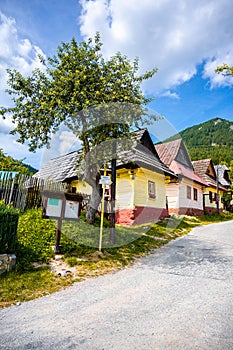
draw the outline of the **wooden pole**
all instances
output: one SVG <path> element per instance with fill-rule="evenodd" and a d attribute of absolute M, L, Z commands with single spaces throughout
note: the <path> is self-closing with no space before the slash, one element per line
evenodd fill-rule
<path fill-rule="evenodd" d="M 59 247 L 60 243 L 61 231 L 62 224 L 62 220 L 60 217 L 58 220 L 56 232 L 56 240 L 55 244 L 54 251 L 56 254 L 60 253 Z"/>
<path fill-rule="evenodd" d="M 110 242 L 113 243 L 115 242 L 115 209 L 116 191 L 116 158 L 113 158 L 111 162 L 112 174 L 111 194 L 111 204 L 110 223 Z"/>
<path fill-rule="evenodd" d="M 104 212 L 104 201 L 106 185 L 104 183 L 102 186 L 103 191 L 102 196 L 101 213 L 101 218 L 100 229 L 99 246 L 99 251 L 101 251 L 102 247 L 102 240 L 103 228 Z M 104 169 L 104 176 L 106 176 L 106 169 Z"/>

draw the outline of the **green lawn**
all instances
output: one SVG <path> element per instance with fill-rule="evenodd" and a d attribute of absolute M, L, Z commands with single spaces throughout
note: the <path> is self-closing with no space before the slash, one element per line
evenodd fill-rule
<path fill-rule="evenodd" d="M 99 238 L 99 229 L 97 226 L 93 227 L 82 221 L 78 224 L 73 222 L 64 222 L 62 230 L 61 244 L 63 252 L 63 259 L 77 270 L 76 277 L 69 276 L 65 277 L 57 277 L 46 267 L 35 269 L 31 263 L 36 261 L 40 263 L 47 263 L 54 255 L 52 248 L 54 244 L 56 225 L 52 222 L 41 219 L 41 212 L 38 210 L 31 210 L 21 215 L 18 230 L 17 257 L 18 262 L 16 271 L 6 274 L 0 276 L 0 307 L 5 307 L 15 303 L 30 300 L 57 291 L 70 285 L 76 281 L 80 281 L 86 278 L 94 277 L 114 271 L 118 270 L 133 263 L 136 258 L 140 257 L 178 237 L 187 234 L 194 226 L 227 220 L 233 220 L 233 214 L 210 215 L 202 217 L 189 217 L 164 219 L 155 224 L 142 225 L 135 227 L 116 227 L 115 242 L 112 246 L 110 242 L 109 227 L 104 228 L 102 256 L 95 255 L 98 250 Z"/>

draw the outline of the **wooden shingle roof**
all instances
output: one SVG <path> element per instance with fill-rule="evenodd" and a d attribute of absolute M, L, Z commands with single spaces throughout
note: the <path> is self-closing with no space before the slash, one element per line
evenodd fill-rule
<path fill-rule="evenodd" d="M 142 167 L 168 175 L 176 177 L 173 171 L 170 170 L 160 159 L 155 149 L 147 129 L 142 129 L 134 132 L 133 141 L 132 147 L 128 150 L 118 152 L 117 168 L 120 168 L 128 165 L 129 166 Z M 69 179 L 77 177 L 77 162 L 80 156 L 81 151 L 77 151 L 55 158 L 51 160 L 38 172 L 34 176 L 45 179 L 49 179 L 56 182 L 64 182 Z"/>
<path fill-rule="evenodd" d="M 177 140 L 171 141 L 155 145 L 155 148 L 162 162 L 168 166 L 169 167 L 174 160 L 178 162 L 191 169 L 193 169 L 193 168 L 188 152 L 184 143 L 181 138 Z"/>
<path fill-rule="evenodd" d="M 212 160 L 210 159 L 203 159 L 201 160 L 194 161 L 192 162 L 194 169 L 194 171 L 201 177 L 205 180 L 208 185 L 208 186 L 216 188 L 217 187 L 216 174 L 213 164 Z M 226 189 L 219 184 L 219 188 L 223 190 L 225 190 Z"/>
<path fill-rule="evenodd" d="M 75 151 L 65 155 L 52 159 L 39 170 L 34 176 L 38 178 L 47 179 L 56 182 L 64 182 L 71 178 L 77 177 L 77 162 L 80 156 L 80 151 Z"/>
<path fill-rule="evenodd" d="M 207 183 L 197 174 L 195 174 L 188 152 L 182 140 L 178 138 L 178 140 L 171 141 L 160 144 L 155 145 L 155 148 L 160 158 L 175 174 L 180 175 L 207 187 Z"/>
<path fill-rule="evenodd" d="M 216 174 L 216 176 L 218 176 L 219 181 L 221 184 L 223 186 L 227 188 L 231 185 L 231 180 L 230 182 L 229 174 L 228 174 L 230 170 L 228 169 L 226 165 L 215 165 L 214 167 Z"/>

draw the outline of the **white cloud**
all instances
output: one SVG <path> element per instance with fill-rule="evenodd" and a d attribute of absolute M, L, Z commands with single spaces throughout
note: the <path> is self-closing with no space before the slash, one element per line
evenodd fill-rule
<path fill-rule="evenodd" d="M 220 56 L 216 59 L 217 58 L 210 59 L 207 61 L 204 67 L 203 77 L 209 79 L 210 79 L 210 87 L 213 88 L 223 86 L 232 86 L 233 84 L 233 77 L 231 76 L 225 76 L 222 74 L 216 74 L 215 71 L 216 67 L 221 66 L 224 64 L 227 64 L 231 66 L 233 65 L 233 49 L 232 52 L 224 56 L 218 55 Z"/>
<path fill-rule="evenodd" d="M 81 28 L 81 34 L 85 37 L 94 36 L 96 31 L 100 31 L 104 46 L 104 52 L 107 57 L 119 51 L 131 58 L 139 56 L 142 72 L 155 66 L 159 68 L 157 75 L 151 81 L 146 84 L 147 92 L 158 93 L 175 87 L 187 81 L 197 73 L 197 65 L 204 63 L 204 77 L 210 79 L 212 87 L 227 84 L 226 80 L 214 72 L 214 62 L 225 63 L 227 56 L 233 65 L 233 51 L 232 47 L 233 35 L 233 28 L 232 23 L 233 11 L 232 0 L 195 0 L 143 0 L 90 0 L 81 0 L 83 12 L 80 18 Z"/>
<path fill-rule="evenodd" d="M 6 68 L 15 69 L 25 75 L 30 74 L 35 67 L 43 68 L 37 54 L 45 55 L 39 47 L 34 45 L 26 38 L 21 38 L 18 32 L 15 20 L 6 16 L 0 11 L 0 83 L 0 106 L 10 106 L 11 101 L 8 95 L 4 92 L 7 87 L 7 78 Z M 4 151 L 7 154 L 17 159 L 22 159 L 26 158 L 25 162 L 29 163 L 33 166 L 38 167 L 41 155 L 41 151 L 39 151 L 35 154 L 28 151 L 27 145 L 22 145 L 17 142 L 17 135 L 9 135 L 10 130 L 14 129 L 14 125 L 11 120 L 9 114 L 4 121 L 0 116 L 0 146 Z"/>
<path fill-rule="evenodd" d="M 178 99 L 176 100 L 180 99 L 180 97 L 176 92 L 172 92 L 169 90 L 167 90 L 160 95 L 162 97 L 168 97 L 174 99 Z"/>
<path fill-rule="evenodd" d="M 59 136 L 59 140 L 60 144 L 59 145 L 59 149 L 60 155 L 65 154 L 69 152 L 75 148 L 76 150 L 80 148 L 80 142 L 78 142 L 77 136 L 74 135 L 73 132 L 69 131 L 62 131 L 60 135 Z"/>
<path fill-rule="evenodd" d="M 18 70 L 24 75 L 30 74 L 33 69 L 37 67 L 42 68 L 42 65 L 38 57 L 38 54 L 45 55 L 39 47 L 34 45 L 26 38 L 21 38 L 18 32 L 15 20 L 6 16 L 0 11 L 0 70 L 1 92 L 7 88 L 7 75 L 6 70 L 7 68 L 14 69 Z M 9 100 L 6 95 L 0 92 L 0 105 L 9 105 Z"/>
<path fill-rule="evenodd" d="M 5 134 L 9 134 L 9 133 L 15 126 L 12 122 L 11 116 L 10 115 L 6 115 L 6 119 L 0 119 L 0 133 Z"/>

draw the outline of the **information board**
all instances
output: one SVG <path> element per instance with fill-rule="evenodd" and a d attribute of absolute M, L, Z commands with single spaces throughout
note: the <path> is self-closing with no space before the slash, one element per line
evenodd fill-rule
<path fill-rule="evenodd" d="M 79 202 L 77 201 L 66 200 L 65 205 L 65 211 L 64 218 L 67 219 L 78 219 L 79 215 Z"/>
<path fill-rule="evenodd" d="M 46 215 L 50 217 L 59 217 L 61 216 L 62 206 L 62 199 L 54 198 L 48 198 L 46 211 Z"/>

